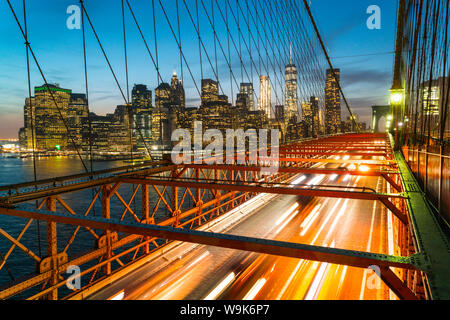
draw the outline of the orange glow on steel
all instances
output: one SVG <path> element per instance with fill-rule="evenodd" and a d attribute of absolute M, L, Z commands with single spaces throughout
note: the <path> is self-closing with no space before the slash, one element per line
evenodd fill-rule
<path fill-rule="evenodd" d="M 358 170 L 362 172 L 366 172 L 370 171 L 370 167 L 366 165 L 360 165 L 358 168 Z"/>

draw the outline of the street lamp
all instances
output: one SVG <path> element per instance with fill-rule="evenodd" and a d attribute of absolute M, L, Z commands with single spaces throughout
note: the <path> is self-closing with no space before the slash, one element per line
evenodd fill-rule
<path fill-rule="evenodd" d="M 395 131 L 395 149 L 401 146 L 400 145 L 401 134 L 399 134 L 398 130 L 402 127 L 398 124 L 403 122 L 403 117 L 404 115 L 403 110 L 405 99 L 405 92 L 403 88 L 399 82 L 395 81 L 390 91 L 390 101 L 392 108 L 393 117 L 389 120 L 393 122 L 394 126 L 393 130 Z"/>
<path fill-rule="evenodd" d="M 404 93 L 403 89 L 391 89 L 390 92 L 390 99 L 391 105 L 400 105 L 403 101 L 404 97 Z"/>

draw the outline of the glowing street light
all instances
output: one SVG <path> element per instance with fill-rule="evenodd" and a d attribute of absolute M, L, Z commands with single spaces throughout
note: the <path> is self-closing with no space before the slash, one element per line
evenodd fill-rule
<path fill-rule="evenodd" d="M 369 166 L 365 165 L 360 165 L 358 168 L 358 170 L 362 172 L 366 172 L 370 171 L 370 170 Z"/>
<path fill-rule="evenodd" d="M 402 92 L 392 91 L 391 89 L 391 96 L 390 98 L 391 104 L 396 105 L 400 105 L 403 100 L 403 94 Z"/>

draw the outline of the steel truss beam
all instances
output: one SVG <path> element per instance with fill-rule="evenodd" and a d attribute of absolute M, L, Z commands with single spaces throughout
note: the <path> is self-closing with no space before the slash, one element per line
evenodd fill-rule
<path fill-rule="evenodd" d="M 0 213 L 11 216 L 26 218 L 30 218 L 47 221 L 47 223 L 60 223 L 86 227 L 108 231 L 121 232 L 131 234 L 200 244 L 280 256 L 317 261 L 328 263 L 346 265 L 353 267 L 366 268 L 377 265 L 381 271 L 380 277 L 401 299 L 418 299 L 407 287 L 388 267 L 400 268 L 410 270 L 421 270 L 416 264 L 416 256 L 403 257 L 349 250 L 309 245 L 273 240 L 262 239 L 185 229 L 135 223 L 130 223 L 98 217 L 79 217 L 51 211 L 37 210 L 30 206 L 22 206 L 23 208 L 14 209 L 6 208 L 0 208 Z"/>
<path fill-rule="evenodd" d="M 402 192 L 402 189 L 400 185 L 396 183 L 394 179 L 389 175 L 394 175 L 398 176 L 400 174 L 398 172 L 393 170 L 387 171 L 373 171 L 375 170 L 366 171 L 352 170 L 336 169 L 304 168 L 300 167 L 281 167 L 277 169 L 277 172 L 284 173 L 301 174 L 327 174 L 325 175 L 333 174 L 344 175 L 365 176 L 382 177 L 386 179 L 397 192 Z M 250 166 L 228 165 L 206 165 L 188 164 L 183 166 L 184 168 L 193 169 L 206 169 L 234 171 L 253 172 L 258 172 L 265 167 L 258 166 Z M 270 167 L 266 167 L 268 169 Z"/>
<path fill-rule="evenodd" d="M 318 186 L 292 185 L 280 183 L 251 182 L 227 180 L 215 180 L 213 179 L 202 182 L 186 179 L 182 180 L 167 179 L 159 177 L 130 177 L 128 178 L 123 178 L 121 182 L 133 184 L 144 184 L 164 186 L 194 188 L 214 190 L 222 190 L 244 192 L 264 193 L 307 196 L 354 199 L 363 200 L 377 200 L 382 202 L 399 219 L 406 225 L 408 224 L 408 218 L 396 205 L 392 203 L 390 199 L 404 199 L 404 196 L 397 194 L 388 194 L 372 192 L 348 191 L 342 191 L 336 186 Z M 364 189 L 362 188 L 346 187 L 348 189 Z M 280 185 L 286 185 L 281 188 Z"/>
<path fill-rule="evenodd" d="M 387 153 L 383 152 L 375 152 L 371 153 L 366 150 L 363 150 L 366 152 L 341 152 L 326 150 L 328 151 L 322 151 L 313 149 L 310 151 L 305 150 L 297 151 L 292 151 L 284 149 L 285 150 L 280 150 L 280 155 L 282 156 L 287 154 L 290 155 L 318 155 L 339 156 L 376 156 L 387 157 L 388 155 Z"/>

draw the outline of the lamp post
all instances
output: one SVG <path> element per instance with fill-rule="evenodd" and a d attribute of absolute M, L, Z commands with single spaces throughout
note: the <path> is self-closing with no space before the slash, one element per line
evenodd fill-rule
<path fill-rule="evenodd" d="M 405 96 L 403 86 L 394 84 L 390 91 L 390 103 L 392 107 L 392 113 L 391 120 L 387 122 L 389 128 L 394 128 L 389 130 L 392 134 L 392 130 L 394 131 L 395 143 L 394 149 L 398 150 L 401 146 L 402 141 L 400 141 L 403 137 L 402 132 L 403 134 L 404 112 L 404 108 Z"/>

